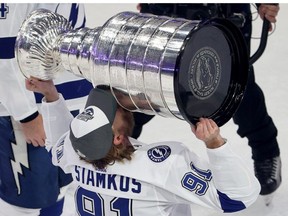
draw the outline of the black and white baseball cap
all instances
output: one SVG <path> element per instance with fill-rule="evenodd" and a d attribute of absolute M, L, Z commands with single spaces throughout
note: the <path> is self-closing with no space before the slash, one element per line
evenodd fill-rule
<path fill-rule="evenodd" d="M 113 134 L 112 127 L 116 112 L 117 108 L 117 103 L 114 97 L 110 91 L 106 91 L 98 88 L 95 88 L 90 91 L 85 107 L 85 110 L 81 113 L 76 116 L 72 121 L 70 127 L 70 139 L 73 147 L 77 154 L 84 158 L 88 160 L 97 160 L 105 157 L 109 151 L 112 145 L 113 139 Z"/>

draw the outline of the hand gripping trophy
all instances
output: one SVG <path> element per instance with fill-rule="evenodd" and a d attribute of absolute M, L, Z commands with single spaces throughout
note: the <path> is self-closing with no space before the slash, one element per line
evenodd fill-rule
<path fill-rule="evenodd" d="M 15 53 L 21 72 L 27 77 L 33 76 L 43 80 L 52 79 L 62 71 L 67 70 L 92 82 L 93 86 L 108 85 L 120 105 L 129 110 L 150 114 L 156 114 L 166 117 L 175 117 L 195 124 L 201 116 L 212 118 L 219 126 L 224 124 L 232 117 L 241 101 L 245 89 L 248 72 L 248 54 L 243 37 L 236 26 L 226 20 L 218 19 L 213 19 L 206 21 L 192 21 L 183 19 L 130 12 L 122 12 L 109 19 L 103 26 L 92 29 L 84 28 L 77 30 L 73 30 L 65 18 L 48 10 L 38 9 L 30 14 L 23 23 L 16 38 Z M 116 94 L 114 90 L 120 91 L 122 94 Z"/>

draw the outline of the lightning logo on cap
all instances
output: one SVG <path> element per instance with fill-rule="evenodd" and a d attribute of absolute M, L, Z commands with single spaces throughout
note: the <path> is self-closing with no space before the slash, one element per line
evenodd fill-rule
<path fill-rule="evenodd" d="M 83 121 L 87 122 L 89 120 L 93 119 L 94 112 L 92 108 L 86 108 L 83 112 L 79 114 L 76 118 Z"/>

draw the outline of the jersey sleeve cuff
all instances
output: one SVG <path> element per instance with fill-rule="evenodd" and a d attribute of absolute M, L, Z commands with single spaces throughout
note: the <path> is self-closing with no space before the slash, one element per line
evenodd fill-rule
<path fill-rule="evenodd" d="M 29 116 L 21 120 L 20 119 L 20 123 L 26 123 L 31 121 L 38 117 L 39 113 L 37 110 L 36 112 Z"/>

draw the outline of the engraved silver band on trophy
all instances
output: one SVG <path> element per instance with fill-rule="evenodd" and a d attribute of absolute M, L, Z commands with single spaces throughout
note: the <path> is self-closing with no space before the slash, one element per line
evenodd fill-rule
<path fill-rule="evenodd" d="M 19 66 L 25 77 L 33 76 L 43 80 L 54 79 L 58 72 L 67 70 L 92 82 L 93 86 L 108 85 L 120 105 L 129 110 L 150 114 L 156 114 L 166 117 L 174 117 L 194 123 L 202 116 L 214 118 L 217 124 L 221 126 L 229 120 L 234 113 L 242 98 L 247 79 L 248 61 L 243 38 L 238 36 L 238 31 L 229 21 L 216 20 L 208 22 L 194 21 L 130 12 L 122 12 L 109 19 L 103 26 L 94 29 L 84 28 L 74 31 L 67 20 L 59 15 L 43 9 L 39 9 L 31 13 L 23 23 L 16 40 L 15 51 Z M 122 95 L 116 94 L 115 89 L 123 93 Z M 211 110 L 211 103 L 215 104 Z M 202 102 L 205 107 L 200 107 Z"/>

